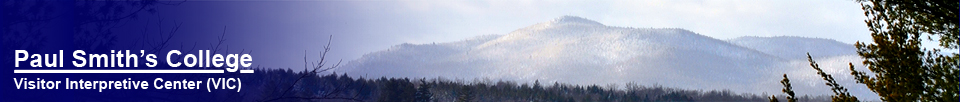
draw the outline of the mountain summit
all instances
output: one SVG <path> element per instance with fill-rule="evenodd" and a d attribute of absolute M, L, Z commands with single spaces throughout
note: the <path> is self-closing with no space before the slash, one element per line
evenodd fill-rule
<path fill-rule="evenodd" d="M 575 16 L 565 16 L 555 19 L 549 23 L 556 24 L 576 24 L 591 25 L 602 26 L 604 25 L 598 22 L 583 18 Z"/>
<path fill-rule="evenodd" d="M 584 85 L 599 84 L 621 84 L 633 82 L 643 85 L 659 85 L 689 89 L 722 90 L 731 90 L 735 92 L 762 93 L 779 93 L 781 87 L 779 83 L 781 74 L 786 73 L 796 80 L 795 85 L 797 89 L 808 88 L 820 94 L 830 92 L 808 66 L 802 66 L 806 59 L 798 60 L 763 51 L 793 50 L 789 47 L 740 46 L 764 42 L 769 40 L 745 40 L 723 41 L 682 29 L 640 28 L 610 27 L 591 20 L 573 16 L 566 16 L 516 30 L 505 35 L 488 35 L 456 42 L 428 44 L 403 44 L 392 47 L 386 50 L 369 53 L 356 60 L 350 62 L 337 71 L 369 77 L 453 78 L 458 79 L 486 79 L 531 82 L 537 80 L 545 82 L 558 82 Z M 826 65 L 832 62 L 860 62 L 856 57 L 838 55 L 816 56 L 826 70 L 833 74 L 845 74 L 842 69 L 847 67 L 838 67 L 831 69 Z M 849 44 L 827 42 L 824 46 L 849 46 Z M 810 40 L 797 37 L 791 38 L 783 38 L 819 42 L 825 40 Z M 852 92 L 863 91 L 852 87 Z M 825 49 L 823 51 L 830 52 L 835 50 Z M 827 61 L 821 61 L 824 57 Z"/>

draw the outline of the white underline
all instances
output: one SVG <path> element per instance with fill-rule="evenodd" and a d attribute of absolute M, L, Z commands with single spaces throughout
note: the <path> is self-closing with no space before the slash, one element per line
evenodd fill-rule
<path fill-rule="evenodd" d="M 14 73 L 224 73 L 225 71 L 221 69 L 219 70 L 206 69 L 188 70 L 26 70 L 16 69 L 15 68 Z M 253 73 L 253 70 L 240 70 L 240 73 Z"/>
<path fill-rule="evenodd" d="M 240 70 L 240 73 L 254 73 L 254 71 L 252 70 Z"/>

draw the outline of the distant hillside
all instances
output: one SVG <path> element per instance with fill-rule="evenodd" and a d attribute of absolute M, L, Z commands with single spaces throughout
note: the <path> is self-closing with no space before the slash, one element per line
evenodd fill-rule
<path fill-rule="evenodd" d="M 806 59 L 806 54 L 808 51 L 811 55 L 824 56 L 831 56 L 854 55 L 856 54 L 856 49 L 853 45 L 844 43 L 829 39 L 815 38 L 793 37 L 784 36 L 778 37 L 754 37 L 743 37 L 727 40 L 729 42 L 744 47 L 750 48 L 785 59 L 798 60 L 798 59 L 802 60 Z"/>

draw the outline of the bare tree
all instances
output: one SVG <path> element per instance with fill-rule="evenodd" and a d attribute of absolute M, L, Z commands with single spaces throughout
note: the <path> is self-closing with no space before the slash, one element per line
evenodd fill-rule
<path fill-rule="evenodd" d="M 342 61 L 342 59 L 335 64 L 331 66 L 327 66 L 328 63 L 325 58 L 330 50 L 330 46 L 332 39 L 332 35 L 329 36 L 328 42 L 320 53 L 320 60 L 316 62 L 311 62 L 312 67 L 307 67 L 307 58 L 305 54 L 304 61 L 304 65 L 305 69 L 297 79 L 288 85 L 282 91 L 279 96 L 273 97 L 269 97 L 263 101 L 265 102 L 276 101 L 283 99 L 315 100 L 339 100 L 360 101 L 364 101 L 360 98 L 360 94 L 355 94 L 349 97 L 343 97 L 339 94 L 344 93 L 348 85 L 342 85 L 349 83 L 340 83 L 341 85 L 333 85 L 332 91 L 320 93 L 316 95 L 290 95 L 295 87 L 295 86 L 306 87 L 322 87 L 320 86 L 307 86 L 299 85 L 305 78 L 314 77 L 319 73 L 329 71 L 339 67 Z"/>

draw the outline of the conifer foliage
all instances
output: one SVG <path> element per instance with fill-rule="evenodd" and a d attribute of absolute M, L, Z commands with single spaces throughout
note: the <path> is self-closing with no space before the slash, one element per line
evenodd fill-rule
<path fill-rule="evenodd" d="M 415 97 L 415 101 L 418 102 L 429 102 L 433 101 L 433 95 L 430 91 L 431 85 L 424 80 L 426 79 L 422 79 L 421 78 L 419 88 L 418 86 L 417 91 Z"/>
<path fill-rule="evenodd" d="M 866 22 L 871 32 L 873 43 L 867 43 L 859 42 L 854 45 L 858 48 L 858 54 L 866 60 L 862 61 L 873 74 L 858 71 L 851 67 L 852 73 L 857 82 L 864 84 L 874 92 L 880 95 L 882 100 L 903 102 L 912 101 L 931 101 L 958 102 L 959 83 L 958 52 L 939 52 L 944 49 L 953 50 L 958 50 L 958 20 L 958 10 L 960 3 L 956 0 L 858 0 L 862 5 L 865 14 L 868 18 Z M 939 48 L 925 48 L 920 45 L 923 40 L 934 40 L 939 41 Z"/>
<path fill-rule="evenodd" d="M 797 100 L 795 96 L 795 92 L 792 89 L 792 87 L 789 79 L 787 75 L 785 74 L 782 76 L 785 77 L 781 80 L 781 84 L 785 87 L 782 90 L 782 92 L 786 93 L 788 96 L 785 98 L 789 101 L 787 102 L 797 102 Z"/>
<path fill-rule="evenodd" d="M 865 59 L 863 63 L 871 73 L 855 70 L 853 63 L 849 63 L 851 74 L 857 82 L 865 85 L 872 91 L 878 94 L 883 101 L 904 102 L 922 101 L 927 102 L 957 102 L 960 95 L 960 71 L 957 51 L 960 46 L 958 42 L 960 30 L 957 24 L 960 20 L 957 13 L 960 12 L 960 1 L 952 0 L 857 0 L 861 5 L 867 18 L 865 22 L 871 32 L 873 43 L 857 42 L 855 45 L 858 50 L 858 55 Z M 831 86 L 834 92 L 833 100 L 842 102 L 857 101 L 855 97 L 849 95 L 843 87 L 837 84 L 829 74 L 825 74 L 807 54 L 812 67 L 827 81 L 827 85 Z M 921 44 L 925 40 L 939 42 L 938 47 L 925 46 Z M 940 52 L 944 50 L 955 52 Z"/>
<path fill-rule="evenodd" d="M 832 98 L 833 102 L 859 102 L 859 100 L 854 96 L 850 95 L 850 94 L 847 89 L 842 86 L 836 82 L 836 81 L 831 75 L 824 72 L 808 53 L 807 55 L 808 57 L 808 61 L 810 62 L 810 66 L 817 71 L 817 74 L 821 76 L 826 82 L 826 85 L 831 87 L 831 91 L 832 90 L 834 94 L 834 95 L 830 97 Z M 793 92 L 788 93 L 789 94 Z"/>

